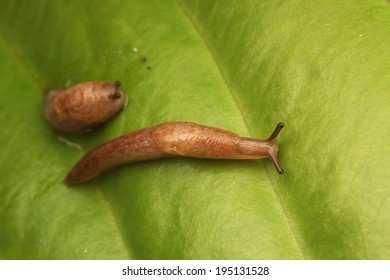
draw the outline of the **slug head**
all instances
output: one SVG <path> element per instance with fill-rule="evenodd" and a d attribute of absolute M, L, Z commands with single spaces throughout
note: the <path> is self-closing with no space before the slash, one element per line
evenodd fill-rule
<path fill-rule="evenodd" d="M 88 116 L 90 121 L 99 125 L 105 122 L 116 114 L 123 109 L 126 102 L 126 98 L 125 94 L 122 90 L 118 90 L 121 84 L 118 80 L 114 83 L 104 82 L 96 82 L 92 84 L 91 88 L 86 90 L 85 93 L 86 100 L 88 100 L 88 104 L 84 104 L 87 109 L 84 113 Z"/>

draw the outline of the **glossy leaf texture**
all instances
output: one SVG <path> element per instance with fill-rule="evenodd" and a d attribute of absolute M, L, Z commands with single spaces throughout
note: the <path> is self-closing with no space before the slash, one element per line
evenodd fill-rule
<path fill-rule="evenodd" d="M 18 1 L 2 0 L 0 12 L 0 135 L 0 258 L 7 259 L 390 259 L 390 148 L 388 144 L 390 111 L 390 6 L 388 1 L 303 1 L 299 0 L 279 1 L 264 0 L 226 1 L 219 0 L 137 1 Z M 269 160 L 240 161 L 175 158 L 136 163 L 116 168 L 89 182 L 76 187 L 67 187 L 61 182 L 69 170 L 90 148 L 130 131 L 155 125 L 167 121 L 191 121 L 232 131 L 246 137 L 267 138 L 279 120 L 287 124 L 279 138 L 280 160 L 286 175 L 279 176 Z M 42 92 L 49 87 L 62 87 L 90 80 L 120 81 L 128 96 L 128 105 L 124 111 L 106 125 L 89 134 L 79 136 L 63 135 L 51 129 L 42 114 Z M 80 145 L 81 151 L 64 142 Z"/>

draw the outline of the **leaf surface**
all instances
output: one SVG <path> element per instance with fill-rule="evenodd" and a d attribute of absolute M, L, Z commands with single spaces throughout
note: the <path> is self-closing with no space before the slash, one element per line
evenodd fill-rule
<path fill-rule="evenodd" d="M 0 70 L 2 74 L 0 112 L 0 259 L 386 259 L 390 258 L 390 148 L 388 144 L 390 111 L 390 7 L 387 1 L 267 1 L 209 1 L 199 0 L 157 1 L 38 1 L 4 1 L 0 13 Z M 244 137 L 267 138 L 279 120 L 287 124 L 279 139 L 280 159 L 286 174 L 280 177 L 269 160 L 240 161 L 175 158 L 137 163 L 116 168 L 81 186 L 67 187 L 62 184 L 64 176 L 85 152 L 102 143 L 127 132 L 155 125 L 167 121 L 191 121 L 232 131 Z M 50 128 L 42 114 L 42 91 L 48 87 L 63 87 L 90 80 L 121 81 L 129 101 L 127 108 L 105 126 L 87 135 L 75 136 L 63 135 Z M 63 138 L 82 147 L 82 151 L 65 144 Z"/>

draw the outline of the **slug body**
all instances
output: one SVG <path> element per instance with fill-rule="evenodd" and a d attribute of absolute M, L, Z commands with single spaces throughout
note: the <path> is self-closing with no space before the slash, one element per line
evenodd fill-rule
<path fill-rule="evenodd" d="M 276 138 L 280 131 L 284 127 L 284 123 L 279 123 L 272 135 L 267 140 L 262 140 L 250 138 L 243 138 L 231 132 L 211 127 L 201 125 L 189 122 L 167 122 L 151 128 L 147 128 L 123 135 L 99 146 L 88 153 L 74 166 L 65 179 L 65 183 L 69 185 L 77 184 L 92 179 L 107 170 L 119 165 L 139 161 L 149 160 L 167 157 L 180 156 L 202 158 L 225 159 L 246 159 L 271 158 L 280 174 L 284 172 L 279 163 L 277 157 L 278 148 Z"/>
<path fill-rule="evenodd" d="M 123 92 L 119 90 L 120 82 L 113 83 L 101 81 L 95 82 L 87 82 L 81 83 L 64 90 L 47 90 L 44 95 L 44 111 L 46 119 L 58 130 L 67 133 L 83 133 L 89 131 L 105 122 L 121 110 L 124 106 L 126 97 Z"/>

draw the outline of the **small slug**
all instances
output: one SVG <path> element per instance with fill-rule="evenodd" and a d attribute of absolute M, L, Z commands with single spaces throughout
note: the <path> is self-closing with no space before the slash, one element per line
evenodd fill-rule
<path fill-rule="evenodd" d="M 94 149 L 85 155 L 73 168 L 66 177 L 64 182 L 68 185 L 77 184 L 92 179 L 107 170 L 119 165 L 139 161 L 149 160 L 167 157 L 178 156 L 219 159 L 255 159 L 267 157 L 271 159 L 279 173 L 283 175 L 284 171 L 278 161 L 277 155 L 278 149 L 276 139 L 284 125 L 281 121 L 276 127 L 274 131 L 268 139 L 262 140 L 251 138 L 241 137 L 231 132 L 216 128 L 201 125 L 189 122 L 166 122 L 151 128 L 147 128 L 128 133 L 103 144 Z"/>
<path fill-rule="evenodd" d="M 121 110 L 124 106 L 126 98 L 124 92 L 118 89 L 121 83 L 118 81 L 113 83 L 102 81 L 96 81 L 94 82 L 83 82 L 64 90 L 47 90 L 44 95 L 44 113 L 47 120 L 58 130 L 67 133 L 83 133 L 89 131 L 105 122 Z"/>

